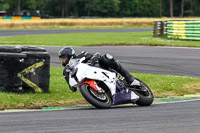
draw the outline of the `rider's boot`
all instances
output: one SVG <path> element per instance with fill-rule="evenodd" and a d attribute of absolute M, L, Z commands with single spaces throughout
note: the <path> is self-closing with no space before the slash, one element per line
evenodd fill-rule
<path fill-rule="evenodd" d="M 123 76 L 124 76 L 126 80 L 130 86 L 141 86 L 141 83 L 136 79 L 125 69 L 120 65 L 119 73 Z"/>

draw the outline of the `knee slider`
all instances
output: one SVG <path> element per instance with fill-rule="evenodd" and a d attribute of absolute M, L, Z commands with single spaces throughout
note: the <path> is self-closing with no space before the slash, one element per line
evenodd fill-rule
<path fill-rule="evenodd" d="M 114 60 L 113 56 L 109 54 L 106 54 L 105 57 L 109 60 Z"/>

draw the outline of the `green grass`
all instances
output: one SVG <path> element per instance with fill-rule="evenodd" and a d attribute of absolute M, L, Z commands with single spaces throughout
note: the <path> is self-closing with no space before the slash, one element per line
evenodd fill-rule
<path fill-rule="evenodd" d="M 9 37 L 0 37 L 0 44 L 5 45 L 24 45 L 51 46 L 87 46 L 106 45 L 138 45 L 159 46 L 178 46 L 185 47 L 183 46 L 192 47 L 200 47 L 200 45 L 199 41 L 174 40 L 165 38 L 163 38 L 153 37 L 153 33 L 151 31 L 149 32 L 140 32 L 120 33 L 72 33 L 58 34 L 38 35 L 17 36 Z"/>
<path fill-rule="evenodd" d="M 195 78 L 184 76 L 177 76 L 165 75 L 147 74 L 134 73 L 133 75 L 138 78 L 145 82 L 152 90 L 154 92 L 154 96 L 158 98 L 165 98 L 171 96 L 182 96 L 185 94 L 192 94 L 200 91 L 200 78 Z"/>
<path fill-rule="evenodd" d="M 52 67 L 51 70 L 50 89 L 50 93 L 38 93 L 34 94 L 28 93 L 28 94 L 6 93 L 0 93 L 0 109 L 18 109 L 22 108 L 24 109 L 48 107 L 56 107 L 60 106 L 65 107 L 74 106 L 78 104 L 81 104 L 86 103 L 79 92 L 74 93 L 70 91 L 67 84 L 62 75 L 62 70 L 63 68 L 56 67 Z M 157 97 L 178 96 L 185 94 L 192 93 L 193 93 L 200 90 L 199 86 L 200 84 L 200 79 L 196 78 L 177 76 L 172 76 L 149 74 L 144 74 L 134 73 L 133 75 L 138 78 L 145 82 L 152 90 L 155 96 Z"/>

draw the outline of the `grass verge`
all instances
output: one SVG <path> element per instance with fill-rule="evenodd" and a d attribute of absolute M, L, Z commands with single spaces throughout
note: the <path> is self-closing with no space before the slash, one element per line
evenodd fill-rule
<path fill-rule="evenodd" d="M 27 45 L 48 46 L 87 46 L 106 45 L 138 45 L 159 46 L 171 46 L 192 47 L 200 47 L 200 45 L 199 41 L 174 40 L 170 39 L 164 38 L 153 37 L 153 32 L 149 31 L 151 32 L 141 32 L 111 33 L 72 33 L 58 34 L 38 35 L 17 36 L 7 37 L 0 37 L 0 44 L 5 45 Z"/>
<path fill-rule="evenodd" d="M 69 89 L 67 84 L 62 75 L 62 70 L 63 68 L 56 67 L 52 67 L 51 70 L 50 89 L 50 93 L 25 94 L 9 93 L 0 93 L 0 108 L 1 110 L 6 109 L 29 109 L 47 107 L 56 107 L 60 106 L 65 107 L 71 107 L 79 104 L 83 104 L 87 102 L 82 98 L 80 92 L 72 93 Z M 145 74 L 133 73 L 134 76 L 140 79 L 146 83 L 152 90 L 155 96 L 155 97 L 159 97 L 163 98 L 169 96 L 181 96 L 181 95 L 193 93 L 200 90 L 199 85 L 200 87 L 200 79 L 196 78 L 177 76 L 156 75 L 154 74 Z"/>

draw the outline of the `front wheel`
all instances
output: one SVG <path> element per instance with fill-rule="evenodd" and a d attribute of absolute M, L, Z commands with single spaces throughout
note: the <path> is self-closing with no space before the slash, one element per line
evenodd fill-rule
<path fill-rule="evenodd" d="M 140 80 L 141 86 L 142 87 L 138 87 L 138 86 L 134 88 L 130 88 L 139 96 L 139 98 L 136 102 L 137 105 L 142 106 L 148 106 L 152 104 L 153 102 L 154 97 L 152 92 L 150 88 L 143 82 L 141 80 L 137 79 L 139 82 Z"/>
<path fill-rule="evenodd" d="M 101 109 L 105 109 L 110 108 L 110 107 L 112 104 L 111 98 L 110 97 L 107 92 L 103 93 L 99 93 L 97 92 L 87 84 L 85 83 L 80 86 L 80 91 L 84 98 L 91 104 L 97 108 Z"/>

